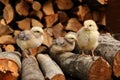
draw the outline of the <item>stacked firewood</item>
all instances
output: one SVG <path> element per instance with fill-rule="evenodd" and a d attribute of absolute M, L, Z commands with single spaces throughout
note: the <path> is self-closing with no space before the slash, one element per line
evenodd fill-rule
<path fill-rule="evenodd" d="M 112 71 L 114 71 L 114 76 L 119 77 L 120 77 L 120 73 L 117 72 L 119 65 L 117 65 L 119 61 L 119 56 L 120 52 L 115 52 L 111 54 L 117 54 L 114 60 L 114 56 L 116 55 L 113 55 L 112 60 L 110 63 L 108 59 L 104 60 L 107 57 L 101 54 L 100 52 L 101 56 L 102 56 L 106 57 L 105 58 L 101 57 L 95 57 L 95 61 L 92 61 L 91 57 L 86 57 L 88 58 L 82 57 L 81 59 L 77 59 L 76 54 L 69 52 L 65 54 L 57 55 L 52 56 L 56 61 L 59 65 L 59 66 L 53 61 L 49 55 L 45 55 L 40 54 L 36 55 L 36 53 L 47 53 L 49 54 L 49 49 L 52 44 L 53 40 L 59 37 L 62 37 L 67 33 L 71 31 L 76 32 L 82 27 L 83 21 L 89 19 L 93 19 L 98 24 L 106 26 L 106 22 L 105 17 L 106 19 L 105 12 L 107 1 L 105 0 L 0 0 L 0 43 L 1 53 L 4 52 L 8 52 L 11 54 L 15 52 L 13 51 L 18 51 L 17 55 L 19 55 L 19 58 L 21 62 L 21 67 L 15 60 L 7 57 L 3 57 L 6 55 L 1 54 L 0 62 L 5 63 L 7 64 L 0 64 L 0 80 L 3 79 L 5 75 L 6 80 L 16 80 L 20 79 L 25 80 L 45 80 L 43 79 L 50 80 L 64 80 L 68 78 L 66 77 L 65 77 L 64 73 L 75 78 L 77 78 L 83 80 L 109 80 L 113 79 L 111 77 Z M 23 59 L 18 53 L 22 51 L 20 49 L 17 45 L 15 40 L 15 36 L 21 31 L 26 30 L 30 30 L 30 29 L 35 26 L 39 26 L 43 28 L 46 34 L 45 39 L 43 43 L 44 45 L 40 46 L 39 49 L 32 49 L 33 53 L 35 53 L 35 56 L 31 56 L 27 58 Z M 9 66 L 6 72 L 4 72 L 5 66 L 4 68 L 5 65 Z M 111 69 L 111 65 L 112 65 L 115 64 L 115 68 Z M 118 51 L 118 46 L 116 51 Z M 106 44 L 104 45 L 108 45 L 110 44 Z M 107 53 L 102 52 L 105 54 Z M 112 47 L 109 48 L 112 49 Z M 12 68 L 15 67 L 15 69 Z M 74 52 L 76 51 L 75 49 Z M 89 64 L 87 65 L 84 64 Z M 40 68 L 38 67 L 41 66 Z"/>

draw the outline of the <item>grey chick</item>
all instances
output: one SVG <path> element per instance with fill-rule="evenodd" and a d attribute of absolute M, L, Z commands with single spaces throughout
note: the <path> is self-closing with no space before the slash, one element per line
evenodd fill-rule
<path fill-rule="evenodd" d="M 92 52 L 92 57 L 94 57 L 94 51 L 97 46 L 98 46 L 98 42 L 99 34 L 97 24 L 92 20 L 87 20 L 83 22 L 85 23 L 84 24 L 82 28 L 78 31 L 76 36 L 77 38 L 77 42 L 79 47 L 82 51 L 82 55 L 86 55 L 84 53 L 84 50 L 91 50 Z"/>
<path fill-rule="evenodd" d="M 76 37 L 74 32 L 68 32 L 64 37 L 60 37 L 54 40 L 52 45 L 50 49 L 50 52 L 53 53 L 59 53 L 68 52 L 73 50 L 75 46 Z"/>
<path fill-rule="evenodd" d="M 44 33 L 44 32 L 42 28 L 37 26 L 32 28 L 30 29 L 32 30 L 25 30 L 20 32 L 16 37 L 16 42 L 18 46 L 19 46 L 22 51 L 26 51 L 31 54 L 32 54 L 29 49 L 31 48 L 38 47 L 41 45 L 44 39 L 44 35 L 43 37 Z M 27 55 L 27 54 L 26 53 L 26 55 Z"/>

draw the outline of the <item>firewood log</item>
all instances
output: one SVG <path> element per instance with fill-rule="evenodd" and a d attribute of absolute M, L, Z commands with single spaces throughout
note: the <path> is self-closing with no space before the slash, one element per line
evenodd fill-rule
<path fill-rule="evenodd" d="M 31 18 L 31 21 L 32 27 L 37 26 L 44 27 L 42 23 L 39 21 L 33 18 Z"/>
<path fill-rule="evenodd" d="M 29 7 L 28 3 L 23 0 L 22 0 L 16 4 L 15 8 L 17 13 L 21 16 L 27 16 L 29 14 L 29 10 L 30 6 Z"/>
<path fill-rule="evenodd" d="M 46 79 L 51 80 L 65 80 L 65 77 L 62 71 L 59 66 L 55 63 L 56 62 L 52 60 L 48 54 L 41 54 L 41 53 L 37 55 L 37 59 L 41 68 L 42 68 L 43 74 L 44 74 Z"/>
<path fill-rule="evenodd" d="M 82 26 L 82 24 L 76 19 L 78 18 L 70 18 L 68 21 L 68 22 L 65 28 L 67 30 L 69 30 L 77 32 Z"/>
<path fill-rule="evenodd" d="M 55 2 L 57 5 L 57 7 L 61 10 L 68 10 L 72 8 L 73 7 L 73 3 L 72 0 L 55 0 Z"/>
<path fill-rule="evenodd" d="M 63 27 L 62 23 L 60 23 L 56 24 L 56 25 L 52 27 L 53 31 L 53 34 L 55 38 L 57 38 L 65 35 L 66 33 L 64 30 L 64 25 Z"/>
<path fill-rule="evenodd" d="M 34 16 L 38 18 L 40 21 L 43 17 L 43 12 L 39 10 L 40 11 L 32 11 L 30 12 L 30 16 Z"/>
<path fill-rule="evenodd" d="M 47 0 L 43 5 L 43 11 L 45 14 L 46 15 L 50 15 L 55 14 L 53 7 L 53 5 L 52 0 Z"/>
<path fill-rule="evenodd" d="M 15 49 L 14 45 L 10 44 L 6 45 L 3 45 L 4 50 L 7 51 L 15 51 Z"/>
<path fill-rule="evenodd" d="M 30 18 L 25 18 L 25 19 L 18 21 L 15 22 L 17 23 L 19 28 L 22 30 L 30 30 Z"/>
<path fill-rule="evenodd" d="M 3 80 L 17 80 L 19 75 L 19 73 L 21 70 L 21 63 L 20 58 L 21 56 L 19 52 L 13 51 L 11 52 L 0 52 L 0 79 Z"/>
<path fill-rule="evenodd" d="M 111 80 L 111 76 L 112 72 L 111 67 L 108 62 L 101 57 L 97 56 L 93 57 L 96 59 L 93 61 L 92 57 L 88 55 L 84 56 L 80 56 L 76 54 L 69 52 L 63 52 L 65 53 L 58 54 L 54 54 L 54 56 L 51 52 L 50 54 L 53 59 L 54 57 L 54 59 L 60 66 L 64 72 L 70 76 L 76 77 L 82 80 Z"/>
<path fill-rule="evenodd" d="M 50 15 L 43 17 L 45 18 L 46 26 L 48 27 L 52 27 L 53 24 L 58 21 L 58 14 L 54 14 Z"/>
<path fill-rule="evenodd" d="M 13 36 L 9 35 L 3 35 L 1 36 L 0 37 L 0 44 L 14 44 L 15 42 L 15 38 L 14 40 Z"/>
<path fill-rule="evenodd" d="M 60 22 L 63 23 L 68 21 L 69 17 L 66 12 L 62 11 L 58 11 L 57 14 L 58 12 L 58 17 Z"/>
<path fill-rule="evenodd" d="M 0 24 L 0 28 L 1 32 L 0 30 L 0 35 L 4 35 L 8 34 L 13 33 L 13 29 L 9 27 L 11 26 L 7 25 Z"/>
<path fill-rule="evenodd" d="M 45 38 L 43 42 L 43 44 L 47 46 L 48 47 L 50 47 L 52 43 L 53 39 L 53 37 L 52 37 L 47 33 L 45 33 L 44 38 Z"/>
<path fill-rule="evenodd" d="M 90 8 L 86 5 L 82 5 L 78 6 L 78 8 L 77 15 L 80 21 L 83 21 L 87 19 L 92 19 L 91 13 L 90 12 Z"/>
<path fill-rule="evenodd" d="M 5 20 L 6 24 L 8 24 L 13 20 L 14 16 L 14 10 L 12 6 L 11 5 L 10 3 L 9 5 L 9 0 L 5 0 L 7 1 L 3 0 L 0 0 L 3 1 L 5 1 L 4 6 L 5 4 L 5 6 L 3 10 L 3 16 Z"/>
<path fill-rule="evenodd" d="M 40 69 L 37 61 L 35 57 L 34 56 L 30 56 L 28 57 L 23 59 L 22 64 L 22 78 L 21 76 L 22 80 L 45 80 L 43 75 Z"/>
<path fill-rule="evenodd" d="M 53 37 L 53 32 L 52 28 L 45 28 L 44 31 L 48 34 Z"/>
<path fill-rule="evenodd" d="M 120 68 L 117 67 L 120 67 L 119 63 L 120 61 L 119 57 L 120 59 L 120 41 L 119 41 L 115 39 L 109 34 L 102 34 L 99 39 L 99 45 L 96 50 L 96 52 L 97 54 L 102 56 L 103 58 L 107 60 L 112 67 L 112 68 L 114 75 L 114 76 L 119 77 L 120 77 Z"/>
<path fill-rule="evenodd" d="M 39 11 L 41 8 L 41 4 L 37 1 L 33 1 L 32 5 L 32 9 L 36 11 Z"/>

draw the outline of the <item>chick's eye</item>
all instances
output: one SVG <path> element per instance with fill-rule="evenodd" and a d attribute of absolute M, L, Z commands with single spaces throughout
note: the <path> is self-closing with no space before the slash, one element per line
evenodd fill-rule
<path fill-rule="evenodd" d="M 75 38 L 71 38 L 69 39 L 73 39 Z"/>
<path fill-rule="evenodd" d="M 36 33 L 40 33 L 40 31 L 33 31 Z"/>
<path fill-rule="evenodd" d="M 90 23 L 89 27 L 93 26 L 91 25 Z"/>

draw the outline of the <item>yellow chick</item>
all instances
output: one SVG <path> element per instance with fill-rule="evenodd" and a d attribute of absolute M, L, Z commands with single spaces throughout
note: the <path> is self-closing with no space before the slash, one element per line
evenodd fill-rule
<path fill-rule="evenodd" d="M 91 50 L 92 51 L 92 55 L 94 58 L 94 51 L 97 46 L 98 46 L 98 42 L 99 34 L 97 24 L 92 20 L 87 20 L 85 21 L 84 22 L 83 27 L 78 31 L 76 37 L 77 37 L 77 41 L 79 48 L 81 48 L 82 51 L 82 55 L 86 55 L 84 53 L 84 50 Z"/>
<path fill-rule="evenodd" d="M 54 40 L 52 45 L 50 49 L 50 52 L 53 53 L 59 53 L 68 52 L 73 50 L 75 46 L 75 43 L 76 37 L 74 32 L 68 32 L 64 37 L 60 37 Z"/>
<path fill-rule="evenodd" d="M 26 50 L 30 52 L 29 50 L 30 48 L 39 47 L 42 43 L 44 39 L 44 35 L 43 37 L 44 32 L 42 28 L 37 26 L 34 27 L 30 29 L 32 30 L 25 30 L 20 32 L 16 37 L 16 41 L 17 45 L 21 48 L 22 51 L 25 51 Z M 30 54 L 32 54 L 31 52 Z"/>

